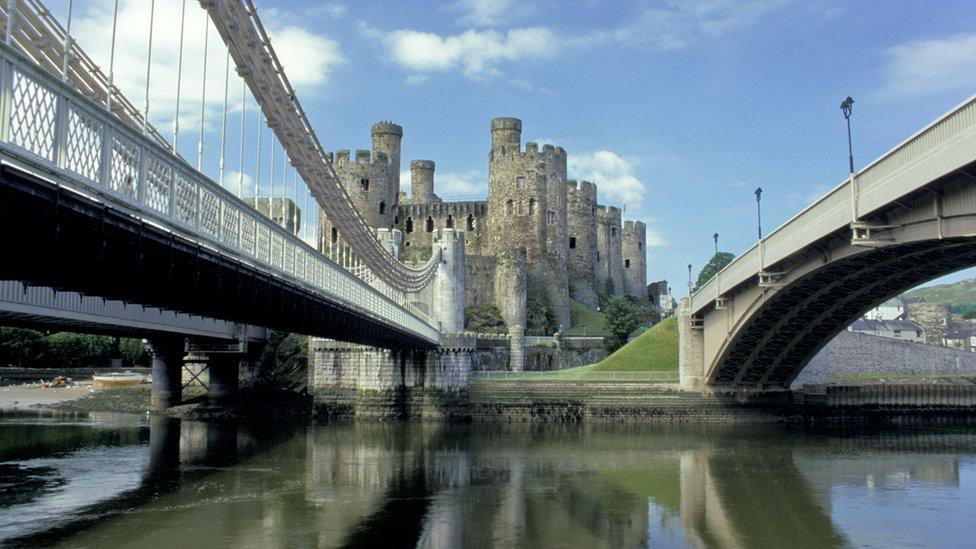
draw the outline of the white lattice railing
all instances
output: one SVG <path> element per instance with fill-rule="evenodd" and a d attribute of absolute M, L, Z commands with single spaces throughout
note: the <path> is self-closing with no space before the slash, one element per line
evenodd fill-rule
<path fill-rule="evenodd" d="M 141 134 L 74 89 L 7 45 L 0 44 L 0 147 L 6 159 L 54 174 L 60 181 L 100 197 L 168 229 L 180 233 L 231 256 L 298 283 L 375 319 L 378 323 L 392 325 L 433 342 L 439 342 L 439 331 L 430 323 L 413 314 L 388 296 L 351 274 L 193 168 L 151 138 Z"/>

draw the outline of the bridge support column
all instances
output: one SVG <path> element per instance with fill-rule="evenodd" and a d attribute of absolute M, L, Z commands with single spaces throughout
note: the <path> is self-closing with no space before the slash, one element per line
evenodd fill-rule
<path fill-rule="evenodd" d="M 227 353 L 219 354 L 215 353 L 209 356 L 209 383 L 208 396 L 210 401 L 214 403 L 229 403 L 237 398 L 239 390 L 239 382 L 241 355 L 236 353 Z"/>
<path fill-rule="evenodd" d="M 703 330 L 693 324 L 693 317 L 690 307 L 690 302 L 688 298 L 682 298 L 677 315 L 678 323 L 679 349 L 679 384 L 681 389 L 689 391 L 703 391 L 704 385 Z"/>
<path fill-rule="evenodd" d="M 435 273 L 432 285 L 432 317 L 441 323 L 441 333 L 462 333 L 464 329 L 465 294 L 464 231 L 452 229 L 439 229 L 434 236 L 433 243 L 434 253 L 439 250 L 441 254 L 441 261 Z"/>
<path fill-rule="evenodd" d="M 149 340 L 145 346 L 152 358 L 152 380 L 150 408 L 154 411 L 162 411 L 173 406 L 180 404 L 182 397 L 182 389 L 181 378 L 183 357 L 185 353 L 184 343 L 182 339 L 160 338 Z"/>

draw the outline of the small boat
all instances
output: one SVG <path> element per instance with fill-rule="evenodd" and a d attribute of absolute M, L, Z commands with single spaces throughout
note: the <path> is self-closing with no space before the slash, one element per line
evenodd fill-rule
<path fill-rule="evenodd" d="M 93 387 L 128 387 L 138 385 L 144 381 L 144 376 L 140 374 L 128 372 L 122 373 L 112 373 L 93 376 Z"/>

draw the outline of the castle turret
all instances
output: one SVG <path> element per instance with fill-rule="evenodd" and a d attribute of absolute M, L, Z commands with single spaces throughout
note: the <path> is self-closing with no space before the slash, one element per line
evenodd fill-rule
<path fill-rule="evenodd" d="M 512 148 L 516 151 L 521 150 L 521 139 L 522 121 L 516 118 L 504 117 L 496 118 L 491 121 L 491 134 L 492 150 L 500 148 Z"/>
<path fill-rule="evenodd" d="M 441 202 L 440 198 L 434 193 L 434 182 L 435 162 L 428 160 L 414 160 L 410 162 L 411 178 L 411 201 L 414 203 L 420 203 Z"/>
<path fill-rule="evenodd" d="M 547 194 L 546 229 L 547 235 L 546 252 L 548 257 L 551 282 L 547 287 L 555 318 L 557 329 L 568 329 L 571 324 L 569 301 L 567 204 L 567 159 L 565 149 L 545 143 L 542 149 L 541 155 L 545 168 Z"/>
<path fill-rule="evenodd" d="M 371 131 L 373 153 L 382 152 L 386 154 L 389 160 L 390 169 L 390 185 L 394 188 L 393 197 L 399 192 L 400 179 L 400 164 L 401 142 L 403 134 L 402 127 L 392 122 L 385 121 L 374 124 Z"/>
<path fill-rule="evenodd" d="M 568 274 L 570 295 L 587 306 L 595 309 L 599 305 L 596 281 L 597 231 L 596 218 L 597 190 L 595 185 L 588 181 L 569 181 L 567 185 L 568 231 Z"/>
<path fill-rule="evenodd" d="M 623 265 L 624 289 L 626 294 L 636 298 L 647 298 L 646 263 L 646 227 L 644 222 L 627 220 L 623 227 L 622 249 Z"/>

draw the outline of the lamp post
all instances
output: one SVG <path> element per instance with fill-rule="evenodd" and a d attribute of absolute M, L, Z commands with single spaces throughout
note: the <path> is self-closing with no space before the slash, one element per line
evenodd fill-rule
<path fill-rule="evenodd" d="M 851 193 L 852 205 L 852 222 L 856 222 L 858 217 L 858 213 L 857 194 L 854 170 L 852 146 L 852 135 L 850 118 L 852 114 L 854 101 L 849 95 L 841 104 L 840 107 L 846 122 L 849 150 L 849 172 Z"/>
<path fill-rule="evenodd" d="M 714 233 L 712 237 L 713 237 L 715 253 L 716 255 L 718 252 L 718 241 L 719 235 L 716 231 L 716 233 Z"/>
<path fill-rule="evenodd" d="M 756 197 L 757 207 L 757 229 L 758 237 L 761 242 L 762 239 L 761 214 L 761 196 L 763 191 L 761 187 L 758 187 L 754 192 Z"/>
<path fill-rule="evenodd" d="M 693 286 L 692 277 L 692 264 L 688 264 L 687 268 L 688 272 L 688 286 L 689 298 L 691 294 Z"/>

